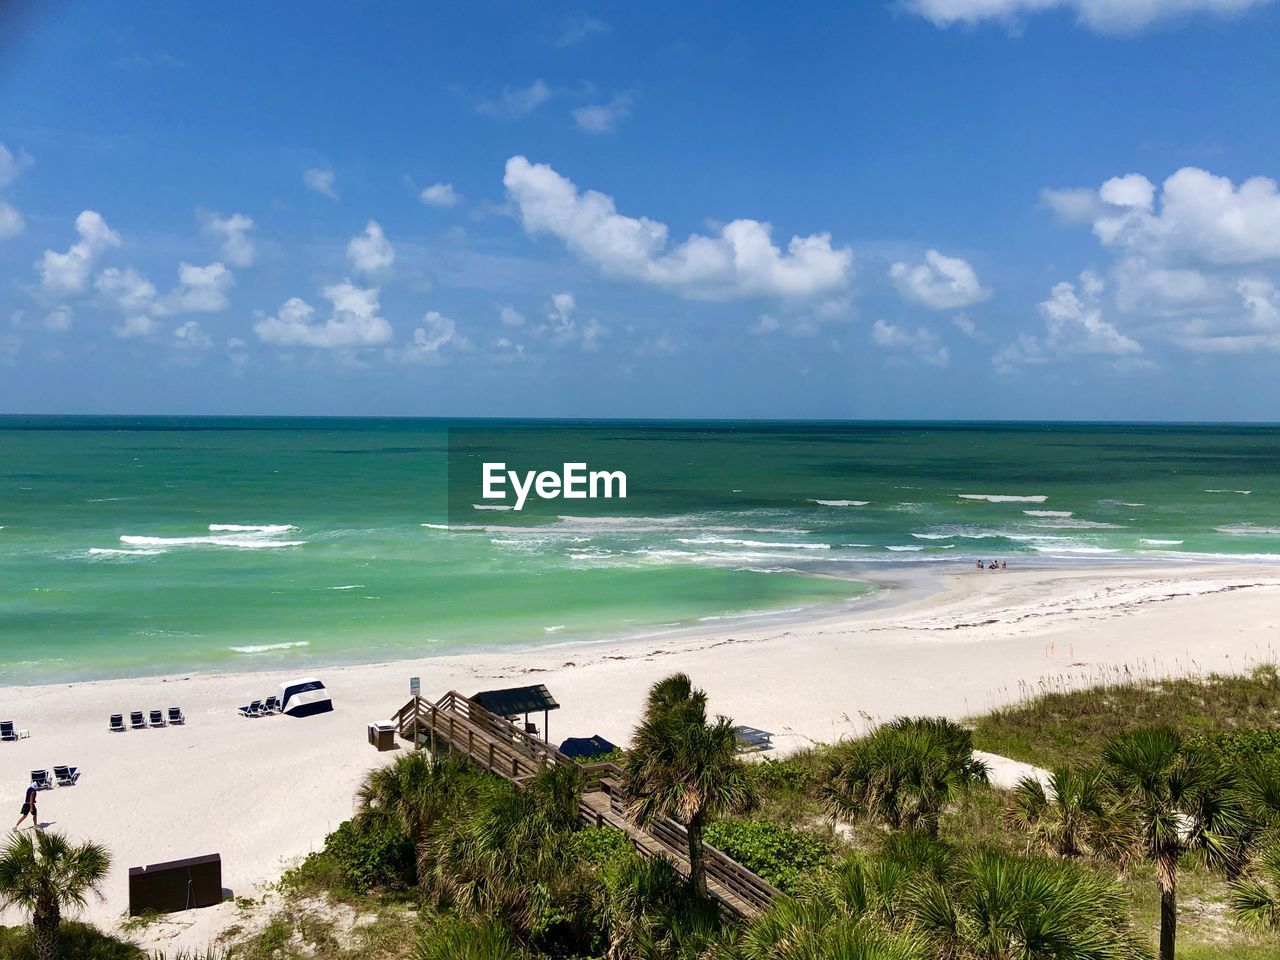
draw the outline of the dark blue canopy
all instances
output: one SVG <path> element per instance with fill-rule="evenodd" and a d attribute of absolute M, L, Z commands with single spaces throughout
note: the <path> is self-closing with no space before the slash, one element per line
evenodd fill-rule
<path fill-rule="evenodd" d="M 618 749 L 618 747 L 597 734 L 587 738 L 569 738 L 562 742 L 559 749 L 562 753 L 571 758 L 580 759 L 590 759 L 610 753 Z"/>

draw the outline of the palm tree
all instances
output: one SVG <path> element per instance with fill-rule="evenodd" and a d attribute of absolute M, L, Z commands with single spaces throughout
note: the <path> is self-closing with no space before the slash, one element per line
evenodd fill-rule
<path fill-rule="evenodd" d="M 91 893 L 101 896 L 100 885 L 109 870 L 111 859 L 106 847 L 92 842 L 73 844 L 62 834 L 38 831 L 13 836 L 0 853 L 0 906 L 15 906 L 31 914 L 36 960 L 59 960 L 61 953 L 60 934 L 61 918 L 64 908 L 84 908 Z"/>
<path fill-rule="evenodd" d="M 397 826 L 411 842 L 415 851 L 416 873 L 419 883 L 426 874 L 430 840 L 437 824 L 458 810 L 470 806 L 482 786 L 482 778 L 464 761 L 451 755 L 435 758 L 425 752 L 414 751 L 396 759 L 392 764 L 369 771 L 357 791 L 357 824 L 370 825 L 379 821 L 389 821 Z"/>
<path fill-rule="evenodd" d="M 1047 786 L 1035 777 L 1024 777 L 1018 782 L 1004 815 L 1009 824 L 1026 832 L 1029 847 L 1037 847 L 1060 858 L 1076 858 L 1089 854 L 1108 856 L 1121 860 L 1132 847 L 1134 839 L 1132 810 L 1118 797 L 1105 771 L 1099 768 L 1076 769 L 1061 766 L 1052 772 Z"/>
<path fill-rule="evenodd" d="M 673 862 L 663 855 L 647 860 L 632 857 L 613 867 L 606 873 L 605 922 L 609 942 L 608 959 L 641 958 L 645 960 L 671 960 L 702 957 L 721 936 L 723 927 L 719 910 L 715 902 L 695 894 L 689 880 L 681 876 Z"/>
<path fill-rule="evenodd" d="M 1117 884 L 1069 863 L 1016 858 L 994 851 L 981 851 L 969 859 L 955 874 L 943 880 L 930 878 L 915 887 L 907 912 L 910 924 L 933 947 L 932 954 L 944 957 L 973 957 L 985 960 L 1137 960 L 1146 956 L 1144 947 L 1131 932 L 1126 895 Z"/>
<path fill-rule="evenodd" d="M 1280 931 L 1280 843 L 1265 848 L 1258 857 L 1252 873 L 1232 883 L 1231 909 L 1244 924 L 1267 930 Z"/>
<path fill-rule="evenodd" d="M 529 954 L 515 942 L 501 924 L 492 920 L 473 922 L 452 918 L 434 925 L 420 934 L 413 955 L 413 960 L 522 960 Z"/>
<path fill-rule="evenodd" d="M 987 765 L 973 758 L 971 732 L 944 718 L 898 718 L 863 738 L 838 744 L 828 758 L 822 799 L 831 817 L 849 822 L 876 821 L 895 829 L 905 827 L 922 830 L 936 838 L 941 812 L 971 784 L 987 782 Z"/>
<path fill-rule="evenodd" d="M 669 816 L 686 826 L 690 877 L 697 894 L 707 895 L 702 835 L 706 821 L 713 816 L 745 812 L 755 805 L 755 795 L 736 752 L 737 740 L 732 721 L 722 715 L 709 722 L 706 712 L 706 693 L 693 687 L 686 676 L 677 673 L 652 687 L 645 715 L 635 733 L 624 766 L 624 788 L 629 801 L 629 815 L 643 826 Z"/>
<path fill-rule="evenodd" d="M 1185 853 L 1200 853 L 1211 865 L 1225 866 L 1238 856 L 1238 835 L 1243 823 L 1242 811 L 1232 796 L 1232 785 L 1227 773 L 1204 753 L 1186 745 L 1179 734 L 1170 728 L 1138 729 L 1113 738 L 1103 750 L 1117 787 L 1134 809 L 1140 850 L 1154 865 L 1161 898 L 1159 960 L 1173 960 L 1176 940 L 1178 865 Z"/>

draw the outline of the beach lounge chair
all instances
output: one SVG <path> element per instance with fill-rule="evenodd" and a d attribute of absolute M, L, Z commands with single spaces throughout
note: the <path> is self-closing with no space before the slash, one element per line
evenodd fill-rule
<path fill-rule="evenodd" d="M 247 718 L 255 718 L 261 716 L 262 701 L 256 700 L 250 704 L 239 708 L 240 715 Z"/>
<path fill-rule="evenodd" d="M 47 770 L 33 770 L 31 773 L 31 779 L 37 790 L 44 790 L 53 788 L 53 783 Z"/>
<path fill-rule="evenodd" d="M 59 786 L 74 786 L 78 780 L 79 772 L 77 767 L 63 766 L 54 765 L 54 776 Z"/>
<path fill-rule="evenodd" d="M 740 725 L 734 728 L 739 752 L 753 752 L 773 749 L 772 739 L 773 734 L 769 732 L 748 726 Z"/>
<path fill-rule="evenodd" d="M 171 725 L 185 725 L 185 717 L 179 707 L 170 707 L 168 710 L 168 723 Z"/>
<path fill-rule="evenodd" d="M 141 711 L 133 711 L 130 715 L 130 725 L 132 729 L 145 729 L 146 725 L 145 714 Z"/>
<path fill-rule="evenodd" d="M 109 732 L 126 732 L 126 727 L 123 718 L 121 714 L 110 715 L 109 722 Z"/>
<path fill-rule="evenodd" d="M 166 724 L 162 710 L 156 709 L 150 711 L 150 727 L 164 727 Z"/>
<path fill-rule="evenodd" d="M 268 697 L 264 702 L 261 712 L 264 715 L 280 713 L 280 702 L 278 697 L 273 695 Z"/>
<path fill-rule="evenodd" d="M 15 741 L 29 737 L 28 731 L 15 729 L 15 725 L 13 721 L 4 721 L 0 723 L 0 741 Z"/>

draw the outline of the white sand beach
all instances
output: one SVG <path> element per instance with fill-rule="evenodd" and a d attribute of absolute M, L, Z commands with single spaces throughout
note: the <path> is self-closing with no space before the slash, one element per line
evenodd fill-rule
<path fill-rule="evenodd" d="M 911 712 L 964 717 L 1019 698 L 1044 684 L 1085 683 L 1126 667 L 1143 677 L 1238 671 L 1275 658 L 1280 641 L 1280 566 L 1181 565 L 1159 568 L 1130 565 L 1029 571 L 957 572 L 946 576 L 929 595 L 793 625 L 728 625 L 670 637 L 310 670 L 328 683 L 335 712 L 309 718 L 242 719 L 235 707 L 269 694 L 286 675 L 259 673 L 177 676 L 10 688 L 0 691 L 0 714 L 30 732 L 30 738 L 0 745 L 0 805 L 12 826 L 30 770 L 68 763 L 81 768 L 81 782 L 42 793 L 39 818 L 48 828 L 106 843 L 115 858 L 104 902 L 90 907 L 88 918 L 108 926 L 126 910 L 128 867 L 215 852 L 222 855 L 225 885 L 239 896 L 259 896 L 289 862 L 314 849 L 352 810 L 354 789 L 366 770 L 397 755 L 377 752 L 366 741 L 366 723 L 387 717 L 408 699 L 408 677 L 419 674 L 428 697 L 543 681 L 563 706 L 550 717 L 551 740 L 594 734 L 625 744 L 649 683 L 670 672 L 683 669 L 710 692 L 713 710 L 776 733 L 778 751 L 859 732 L 872 722 Z M 201 948 L 234 914 L 222 907 L 175 917 L 145 933 L 145 942 Z M 180 705 L 188 719 L 185 726 L 110 734 L 109 714 Z"/>

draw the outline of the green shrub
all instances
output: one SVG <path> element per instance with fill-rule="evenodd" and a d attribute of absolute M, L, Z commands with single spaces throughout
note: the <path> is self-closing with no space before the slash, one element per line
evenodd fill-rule
<path fill-rule="evenodd" d="M 815 782 L 815 772 L 812 764 L 805 757 L 793 757 L 780 760 L 767 758 L 750 766 L 748 770 L 759 792 L 763 794 L 770 794 L 775 792 L 805 794 Z"/>
<path fill-rule="evenodd" d="M 62 950 L 63 957 L 78 960 L 147 960 L 147 955 L 135 945 L 105 934 L 86 924 L 73 921 L 63 921 L 61 928 Z M 29 926 L 15 927 L 0 927 L 0 960 L 35 960 L 36 955 Z"/>
<path fill-rule="evenodd" d="M 286 872 L 282 880 L 282 885 L 295 890 L 320 890 L 361 894 L 373 888 L 409 886 L 413 884 L 415 875 L 415 852 L 411 843 L 393 823 L 386 821 L 363 826 L 354 821 L 345 821 L 332 833 L 327 836 L 323 850 L 308 856 L 301 865 Z"/>
<path fill-rule="evenodd" d="M 832 858 L 831 849 L 827 842 L 813 835 L 761 820 L 722 820 L 710 824 L 705 831 L 705 840 L 786 893 L 794 891 L 805 876 L 829 864 Z"/>
<path fill-rule="evenodd" d="M 1202 734 L 1189 740 L 1188 745 L 1203 749 L 1228 766 L 1249 766 L 1261 761 L 1268 761 L 1280 757 L 1280 729 L 1271 728 Z"/>
<path fill-rule="evenodd" d="M 633 848 L 629 837 L 622 831 L 611 827 L 582 829 L 572 835 L 570 848 L 575 858 L 579 859 L 595 867 L 603 867 L 623 861 L 633 855 Z"/>

